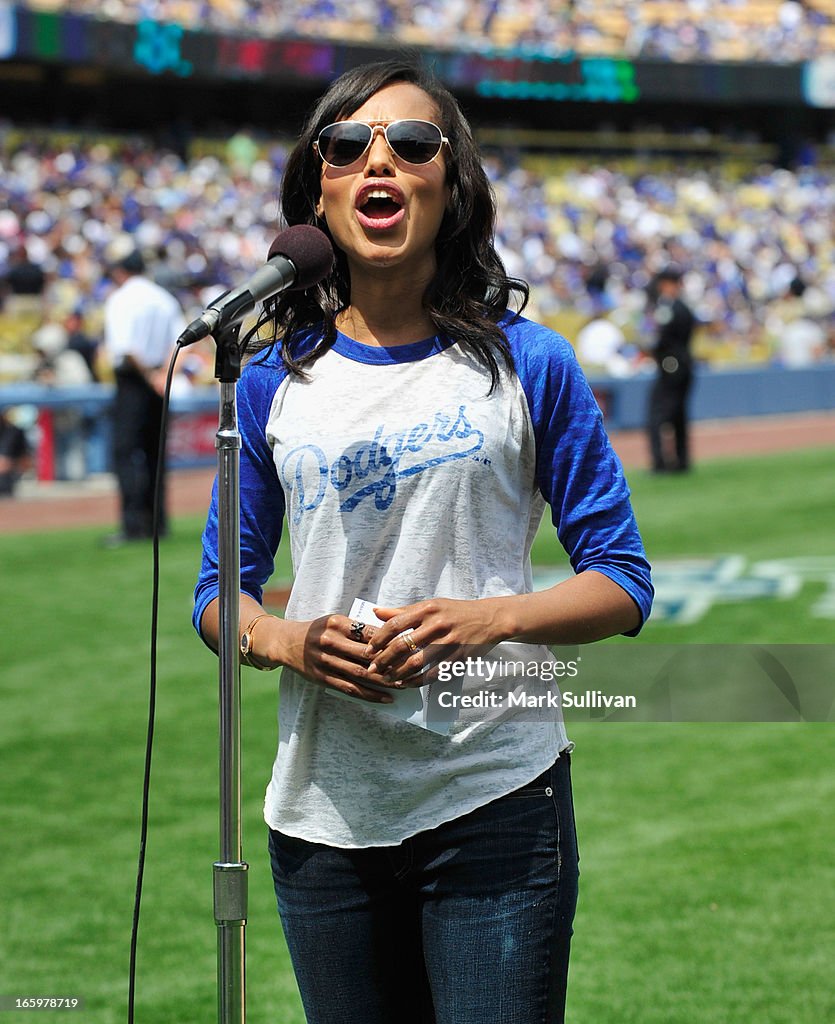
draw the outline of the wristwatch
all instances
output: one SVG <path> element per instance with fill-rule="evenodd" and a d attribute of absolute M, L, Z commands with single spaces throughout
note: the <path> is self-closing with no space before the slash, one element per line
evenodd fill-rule
<path fill-rule="evenodd" d="M 242 662 L 260 671 L 270 671 L 273 666 L 262 665 L 253 659 L 253 629 L 257 622 L 266 617 L 270 617 L 268 613 L 262 613 L 257 616 L 247 625 L 240 638 L 239 649 Z"/>

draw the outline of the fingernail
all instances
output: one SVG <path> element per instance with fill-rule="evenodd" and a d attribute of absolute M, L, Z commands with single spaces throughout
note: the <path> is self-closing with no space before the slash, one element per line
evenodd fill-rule
<path fill-rule="evenodd" d="M 367 672 L 370 674 L 376 673 L 377 669 L 376 663 L 372 662 L 367 666 Z"/>

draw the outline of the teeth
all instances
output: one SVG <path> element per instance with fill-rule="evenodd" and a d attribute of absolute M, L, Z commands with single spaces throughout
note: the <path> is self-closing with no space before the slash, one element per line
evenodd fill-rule
<path fill-rule="evenodd" d="M 374 189 L 370 190 L 366 193 L 364 198 L 365 200 L 372 199 L 390 199 L 395 202 L 399 202 L 391 192 L 381 188 L 379 189 Z"/>

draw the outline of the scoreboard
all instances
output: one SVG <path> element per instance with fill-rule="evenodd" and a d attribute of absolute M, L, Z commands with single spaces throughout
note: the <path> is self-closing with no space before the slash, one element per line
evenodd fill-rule
<path fill-rule="evenodd" d="M 400 48 L 377 42 L 367 44 L 302 38 L 273 38 L 189 29 L 177 24 L 146 19 L 127 24 L 70 13 L 42 12 L 0 4 L 0 62 L 36 61 L 89 66 L 140 75 L 219 80 L 288 81 L 319 85 L 360 64 L 393 56 Z M 639 102 L 746 103 L 835 107 L 835 72 L 830 57 L 804 64 L 694 63 L 546 54 L 527 47 L 511 50 L 455 51 L 421 47 L 419 57 L 452 89 L 486 98 L 628 104 Z"/>

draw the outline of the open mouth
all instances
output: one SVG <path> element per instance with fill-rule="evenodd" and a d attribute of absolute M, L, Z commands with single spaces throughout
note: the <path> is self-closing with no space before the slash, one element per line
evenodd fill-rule
<path fill-rule="evenodd" d="M 381 190 L 368 192 L 359 208 L 368 217 L 372 219 L 382 219 L 392 217 L 402 209 L 402 205 L 387 192 Z"/>
<path fill-rule="evenodd" d="M 368 189 L 361 197 L 357 208 L 360 221 L 366 225 L 380 228 L 393 226 L 402 218 L 404 211 L 403 202 L 396 196 L 386 189 L 380 188 L 378 189 Z"/>

